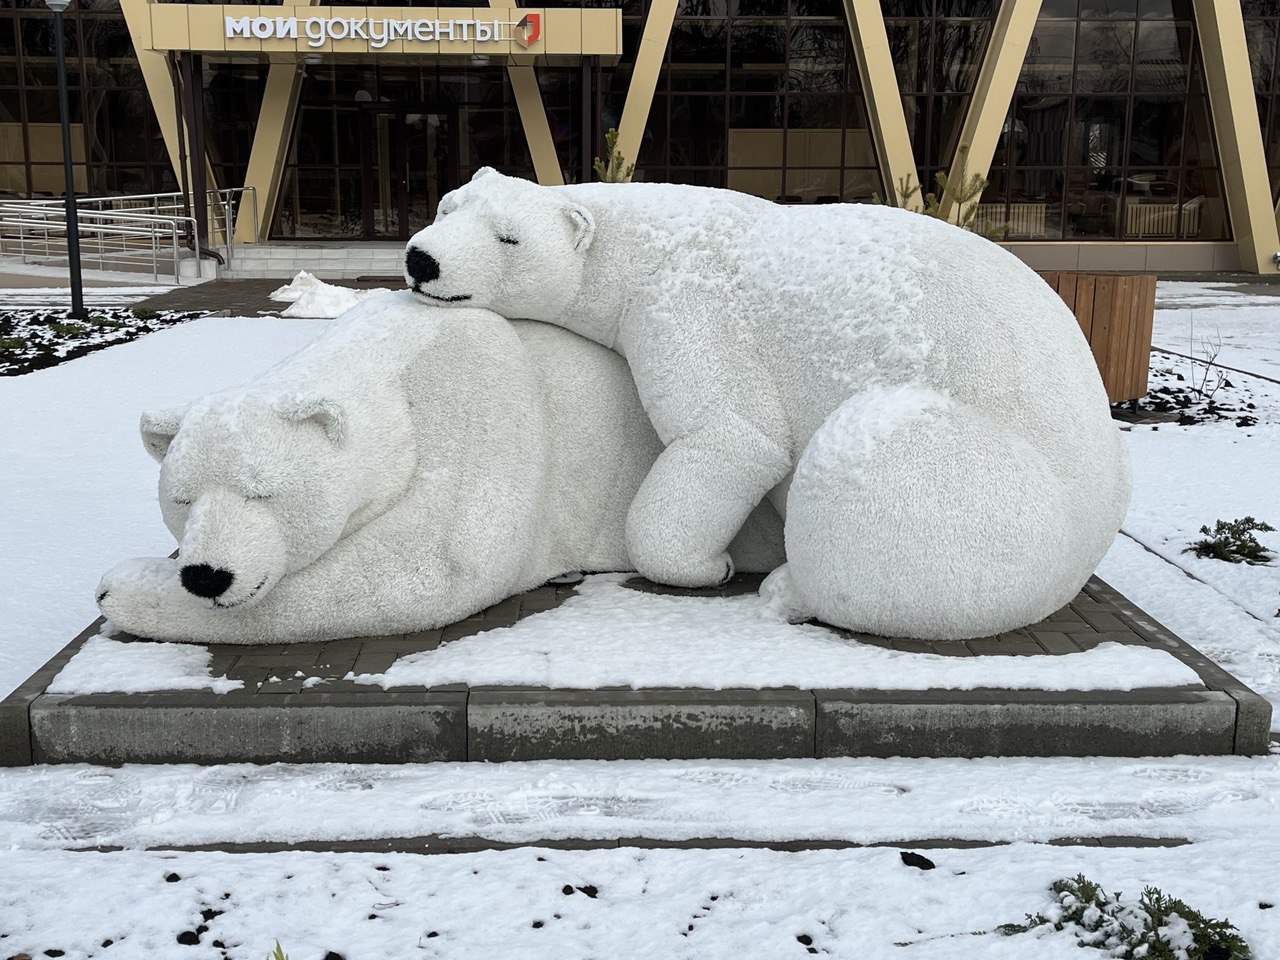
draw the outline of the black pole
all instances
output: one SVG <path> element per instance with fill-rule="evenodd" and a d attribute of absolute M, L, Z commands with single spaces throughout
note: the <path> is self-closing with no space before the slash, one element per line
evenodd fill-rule
<path fill-rule="evenodd" d="M 580 98 L 581 112 L 580 120 L 581 128 L 581 183 L 590 183 L 593 178 L 593 150 L 594 138 L 592 128 L 592 76 L 589 58 L 583 56 L 580 72 L 581 94 Z"/>
<path fill-rule="evenodd" d="M 179 56 L 184 111 L 186 115 L 191 176 L 191 200 L 196 226 L 196 252 L 198 260 L 202 249 L 208 246 L 208 206 L 203 129 L 200 114 L 202 107 L 202 73 L 195 55 L 184 51 Z"/>
<path fill-rule="evenodd" d="M 71 305 L 70 318 L 78 320 L 88 320 L 84 306 L 78 230 L 78 220 L 72 159 L 68 88 L 67 84 L 62 10 L 54 9 L 54 25 L 59 92 L 65 184 L 64 189 L 67 252 L 71 286 Z"/>

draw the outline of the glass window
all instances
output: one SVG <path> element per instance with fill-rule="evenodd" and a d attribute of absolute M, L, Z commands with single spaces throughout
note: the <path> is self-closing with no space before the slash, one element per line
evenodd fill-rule
<path fill-rule="evenodd" d="M 1134 92 L 1182 93 L 1186 91 L 1192 30 L 1190 25 L 1164 21 L 1150 21 L 1138 23 L 1134 83 Z"/>
<path fill-rule="evenodd" d="M 1277 38 L 1280 34 L 1280 4 L 1273 0 L 1248 0 L 1243 5 L 1249 56 L 1266 152 L 1273 199 L 1280 199 L 1280 98 L 1277 94 L 1280 78 L 1277 74 L 1278 44 Z M 1200 129 L 1189 130 L 1188 135 L 1201 139 Z"/>
<path fill-rule="evenodd" d="M 1018 80 L 1019 92 L 1070 92 L 1074 67 L 1076 24 L 1042 20 L 1037 23 L 1028 47 L 1028 53 Z"/>
<path fill-rule="evenodd" d="M 673 30 L 669 48 L 670 72 L 670 87 L 672 91 L 704 92 L 724 89 L 724 77 L 727 54 L 727 26 L 722 22 L 686 21 L 677 23 Z"/>
<path fill-rule="evenodd" d="M 951 165 L 958 143 L 959 132 L 989 40 L 996 5 L 976 0 L 882 0 L 890 51 L 897 73 L 914 153 L 927 189 L 932 189 L 932 171 Z M 1053 36 L 1057 57 L 1063 56 L 1064 31 Z M 1071 48 L 1069 38 L 1065 52 L 1069 61 Z"/>
<path fill-rule="evenodd" d="M 883 191 L 841 4 L 795 0 L 787 7 L 769 0 L 731 0 L 729 19 L 711 12 L 706 18 L 677 20 L 642 143 L 635 179 L 724 186 L 781 202 L 813 203 L 868 198 Z M 607 79 L 598 97 L 602 117 L 615 115 L 624 98 Z M 985 0 L 969 0 L 971 6 L 985 6 Z M 625 63 L 614 74 L 628 72 Z"/>
<path fill-rule="evenodd" d="M 842 25 L 806 25 L 792 27 L 790 34 L 790 64 L 788 74 L 788 86 L 790 90 L 812 92 L 841 92 L 845 86 L 844 72 L 846 59 L 846 45 L 847 29 Z"/>
<path fill-rule="evenodd" d="M 984 216 L 1004 215 L 1011 239 L 1120 239 L 1141 240 L 1216 239 L 1230 237 L 1210 117 L 1199 67 L 1199 56 L 1189 0 L 1079 0 L 1080 22 L 1069 22 L 1073 3 L 1046 0 L 994 158 L 990 185 L 983 198 Z M 1275 31 L 1255 28 L 1251 60 L 1270 82 L 1275 64 Z M 1268 96 L 1259 96 L 1260 115 L 1269 117 L 1273 109 Z M 1274 167 L 1280 172 L 1280 140 L 1277 136 Z"/>
<path fill-rule="evenodd" d="M 788 43 L 788 32 L 783 25 L 751 23 L 734 23 L 730 36 L 730 89 L 736 91 L 776 92 L 782 90 L 786 82 Z"/>
<path fill-rule="evenodd" d="M 1128 101 L 1123 98 L 1078 98 L 1075 103 L 1069 158 L 1070 163 L 1083 166 L 1098 167 L 1120 163 L 1123 152 Z"/>
<path fill-rule="evenodd" d="M 1105 19 L 1110 18 L 1135 18 L 1137 9 L 1137 0 L 1080 0 L 1079 15 L 1082 19 L 1087 18 Z"/>
<path fill-rule="evenodd" d="M 1082 22 L 1079 26 L 1075 88 L 1076 92 L 1126 92 L 1129 88 L 1132 68 L 1135 25 L 1134 21 L 1105 21 L 1101 22 Z"/>
<path fill-rule="evenodd" d="M 1131 166 L 1159 166 L 1182 163 L 1183 129 L 1185 99 L 1181 97 L 1134 97 L 1131 110 L 1131 127 L 1127 163 Z"/>

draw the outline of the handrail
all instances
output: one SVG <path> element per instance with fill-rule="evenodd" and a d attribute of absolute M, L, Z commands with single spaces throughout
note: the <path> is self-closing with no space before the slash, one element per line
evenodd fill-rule
<path fill-rule="evenodd" d="M 162 260 L 171 260 L 175 282 L 180 280 L 182 259 L 208 257 L 231 264 L 236 221 L 241 214 L 251 211 L 256 235 L 258 220 L 256 189 L 251 186 L 206 191 L 210 248 L 196 245 L 197 218 L 190 214 L 185 196 L 179 192 L 90 197 L 78 197 L 76 204 L 82 239 L 81 259 L 103 268 L 148 266 L 154 278 L 159 280 Z M 0 255 L 18 255 L 25 262 L 66 258 L 65 209 L 62 198 L 22 200 L 0 200 Z M 216 247 L 225 250 L 225 256 L 218 253 Z M 250 207 L 245 210 L 246 196 Z"/>

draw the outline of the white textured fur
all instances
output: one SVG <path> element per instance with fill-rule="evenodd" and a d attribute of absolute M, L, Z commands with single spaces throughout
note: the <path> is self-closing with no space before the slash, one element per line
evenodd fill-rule
<path fill-rule="evenodd" d="M 1092 356 L 1071 312 L 1034 272 L 998 246 L 946 223 L 898 209 L 869 205 L 781 206 L 730 191 L 657 184 L 597 184 L 548 188 L 485 171 L 443 199 L 438 220 L 409 241 L 406 277 L 421 298 L 558 324 L 623 353 L 665 450 L 640 488 L 627 520 L 627 546 L 639 570 L 655 580 L 690 586 L 717 583 L 732 569 L 726 547 L 754 506 L 767 496 L 786 517 L 787 565 L 765 584 L 780 610 L 858 630 L 931 639 L 990 635 L 1038 620 L 1068 602 L 1090 575 L 1117 531 L 1131 493 L 1127 451 L 1114 425 Z M 439 276 L 411 275 L 426 253 Z"/>
<path fill-rule="evenodd" d="M 283 642 L 409 632 L 445 625 L 568 570 L 632 570 L 623 542 L 626 508 L 661 450 L 621 358 L 593 343 L 546 324 L 512 323 L 484 310 L 449 311 L 423 305 L 403 291 L 369 299 L 348 312 L 313 343 L 247 385 L 199 399 L 184 409 L 143 415 L 143 441 L 161 463 L 159 490 L 163 518 L 180 543 L 180 558 L 130 560 L 109 571 L 99 587 L 100 609 L 113 623 L 134 634 L 155 639 L 224 643 Z M 734 549 L 740 562 L 761 572 L 782 561 L 781 527 L 773 510 L 763 511 Z M 197 563 L 234 572 L 226 593 L 208 600 L 184 590 L 179 571 Z"/>

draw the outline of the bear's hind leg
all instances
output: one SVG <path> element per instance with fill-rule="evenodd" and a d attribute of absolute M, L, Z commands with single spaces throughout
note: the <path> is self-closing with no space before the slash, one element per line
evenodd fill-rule
<path fill-rule="evenodd" d="M 819 429 L 798 464 L 789 494 L 786 527 L 788 605 L 839 627 L 881 635 L 933 639 L 961 639 L 993 635 L 1038 621 L 1064 605 L 1077 593 L 1113 540 L 1119 520 L 1101 509 L 1090 516 L 1078 491 L 1067 490 L 1035 443 L 976 411 L 919 387 L 871 390 L 848 401 Z"/>

